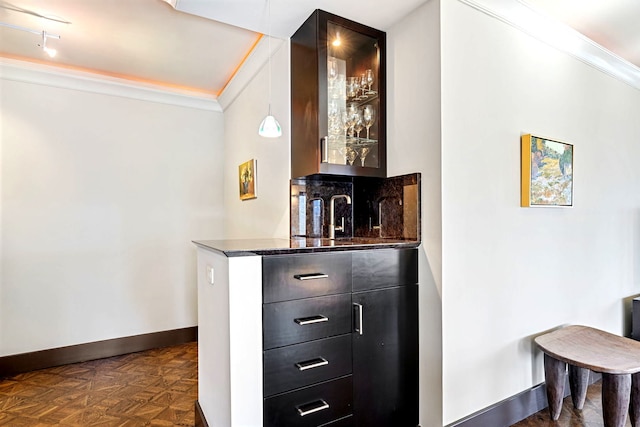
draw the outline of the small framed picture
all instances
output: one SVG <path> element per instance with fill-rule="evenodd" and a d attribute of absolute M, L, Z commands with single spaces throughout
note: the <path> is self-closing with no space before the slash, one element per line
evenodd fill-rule
<path fill-rule="evenodd" d="M 257 198 L 257 163 L 256 158 L 243 163 L 239 167 L 239 195 L 241 200 L 253 199 Z"/>
<path fill-rule="evenodd" d="M 573 145 L 527 134 L 521 137 L 521 168 L 522 172 L 521 181 L 521 207 L 573 207 Z"/>

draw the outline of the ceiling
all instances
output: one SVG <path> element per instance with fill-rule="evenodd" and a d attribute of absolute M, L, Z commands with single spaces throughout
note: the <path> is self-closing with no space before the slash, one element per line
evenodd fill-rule
<path fill-rule="evenodd" d="M 317 7 L 379 29 L 385 30 L 427 0 L 396 0 L 390 8 L 388 0 L 271 0 L 271 27 L 267 0 L 46 0 L 0 0 L 0 22 L 34 30 L 38 35 L 0 25 L 0 56 L 25 61 L 41 63 L 180 90 L 217 97 L 258 42 L 263 32 L 279 38 L 288 38 L 295 30 Z M 619 56 L 640 67 L 640 0 L 501 0 L 522 3 L 543 14 L 565 23 Z M 47 46 L 57 49 L 57 55 L 52 59 L 37 46 L 42 43 L 42 30 L 50 34 L 59 35 L 60 39 L 48 39 Z"/>
<path fill-rule="evenodd" d="M 49 39 L 46 46 L 57 49 L 57 55 L 52 59 L 36 45 L 43 42 L 40 35 L 0 26 L 0 56 L 50 64 L 131 80 L 196 92 L 218 95 L 232 76 L 236 68 L 257 42 L 260 35 L 247 30 L 178 11 L 162 0 L 0 0 L 0 21 L 61 36 L 59 40 Z"/>
<path fill-rule="evenodd" d="M 640 68 L 640 1 L 636 0 L 527 0 L 522 2 L 528 4 L 533 8 L 555 19 L 568 25 L 605 48 Z"/>

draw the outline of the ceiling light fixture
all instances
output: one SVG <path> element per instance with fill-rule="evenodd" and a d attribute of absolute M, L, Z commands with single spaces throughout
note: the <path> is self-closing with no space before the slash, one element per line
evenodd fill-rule
<path fill-rule="evenodd" d="M 43 41 L 41 46 L 44 51 L 52 58 L 56 56 L 57 52 L 57 50 L 46 46 L 47 40 L 48 38 L 53 37 L 43 30 L 42 33 L 42 37 Z M 57 38 L 59 39 L 59 35 Z"/>
<path fill-rule="evenodd" d="M 260 125 L 258 133 L 261 137 L 273 138 L 280 137 L 282 134 L 281 126 L 274 116 L 272 115 L 271 108 L 272 91 L 271 88 L 272 73 L 271 58 L 271 13 L 270 0 L 267 0 L 268 12 L 268 79 L 269 77 L 268 86 L 268 91 L 269 101 L 268 114 L 264 119 Z"/>
<path fill-rule="evenodd" d="M 34 34 L 41 35 L 42 37 L 42 44 L 38 43 L 37 46 L 41 47 L 49 56 L 53 58 L 57 54 L 57 50 L 49 47 L 48 48 L 46 44 L 48 39 L 51 38 L 60 39 L 60 35 L 51 34 L 45 31 L 46 30 L 41 31 L 33 30 L 29 28 L 11 24 L 3 22 L 0 22 L 0 26 L 27 32 Z"/>

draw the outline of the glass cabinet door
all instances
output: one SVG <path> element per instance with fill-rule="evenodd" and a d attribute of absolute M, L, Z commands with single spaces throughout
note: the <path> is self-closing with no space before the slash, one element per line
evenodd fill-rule
<path fill-rule="evenodd" d="M 352 30 L 336 23 L 328 21 L 326 47 L 327 56 L 326 73 L 327 101 L 326 112 L 327 133 L 322 162 L 332 164 L 371 168 L 380 168 L 379 140 L 381 132 L 380 121 L 380 98 L 379 94 L 380 62 L 380 51 L 378 39 Z"/>

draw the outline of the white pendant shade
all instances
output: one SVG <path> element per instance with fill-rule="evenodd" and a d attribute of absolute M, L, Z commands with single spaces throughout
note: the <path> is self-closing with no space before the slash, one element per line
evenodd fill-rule
<path fill-rule="evenodd" d="M 273 138 L 280 137 L 282 134 L 281 126 L 275 118 L 275 117 L 270 114 L 265 117 L 265 118 L 262 122 L 259 128 L 259 135 L 263 137 Z"/>

